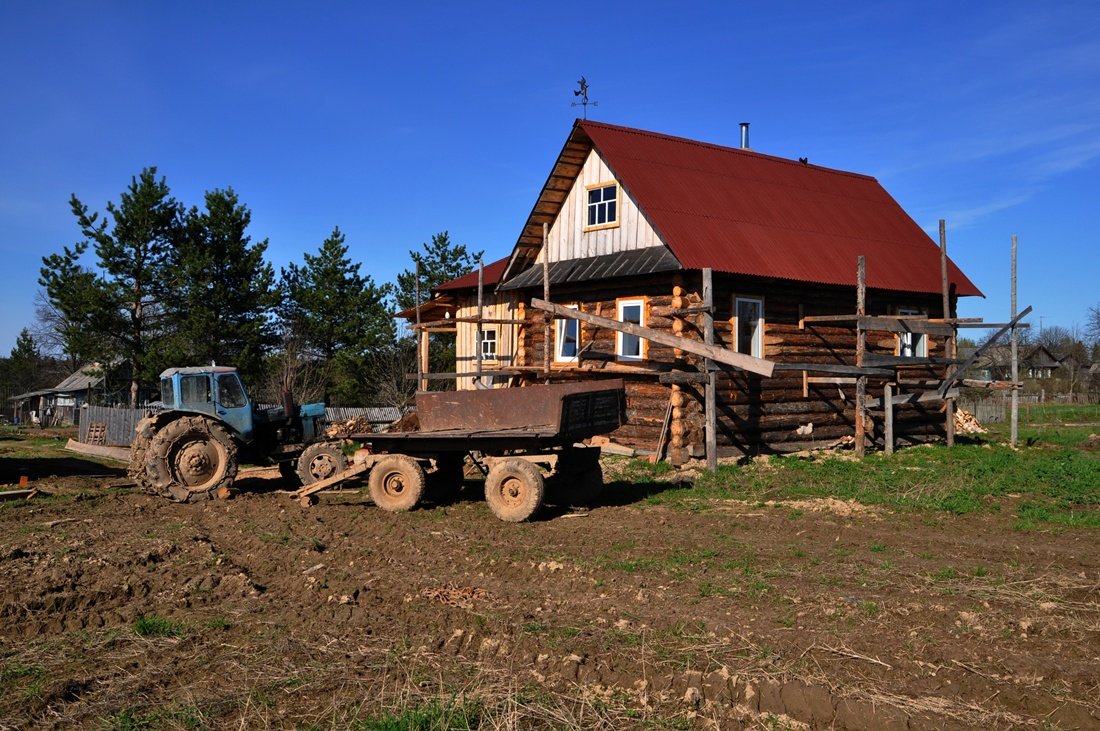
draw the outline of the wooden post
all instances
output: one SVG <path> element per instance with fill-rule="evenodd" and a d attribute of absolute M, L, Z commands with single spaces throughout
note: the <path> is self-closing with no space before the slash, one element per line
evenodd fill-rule
<path fill-rule="evenodd" d="M 893 384 L 888 382 L 884 387 L 884 429 L 885 453 L 890 456 L 894 451 L 894 441 L 893 404 L 892 400 L 893 394 Z"/>
<path fill-rule="evenodd" d="M 861 374 L 857 379 L 856 388 L 855 419 L 855 455 L 863 458 L 865 451 L 864 404 L 865 406 L 867 377 Z M 866 272 L 865 257 L 861 255 L 857 261 L 857 317 L 861 318 L 866 315 Z M 865 351 L 866 335 L 859 319 L 857 320 L 856 365 L 862 368 Z"/>
<path fill-rule="evenodd" d="M 477 302 L 477 319 L 475 345 L 476 354 L 476 381 L 479 387 L 481 387 L 482 366 L 482 352 L 483 328 L 482 324 L 483 312 L 484 260 L 479 261 L 478 279 Z"/>
<path fill-rule="evenodd" d="M 415 267 L 415 299 L 417 343 L 417 374 L 418 390 L 427 391 L 428 385 L 424 375 L 428 368 L 427 361 L 427 342 L 428 334 L 420 329 L 421 320 L 420 303 L 420 266 L 418 261 Z"/>
<path fill-rule="evenodd" d="M 943 318 L 947 319 L 953 316 L 950 311 L 950 292 L 947 262 L 945 220 L 940 218 L 939 223 L 941 274 L 941 279 L 943 303 Z M 947 447 L 955 446 L 955 400 L 949 397 L 945 402 L 945 429 Z M 945 336 L 945 357 L 954 360 L 955 356 L 955 336 Z M 950 378 L 954 372 L 954 366 L 950 364 L 946 366 L 946 377 Z"/>
<path fill-rule="evenodd" d="M 1011 378 L 1012 382 L 1011 401 L 1011 410 L 1010 443 L 1013 448 L 1017 448 L 1018 440 L 1018 415 L 1019 411 L 1018 366 L 1018 330 L 1014 325 L 1011 330 L 1010 340 L 1011 346 Z M 1011 320 L 1015 320 L 1017 313 L 1017 236 L 1013 234 L 1011 242 Z"/>
<path fill-rule="evenodd" d="M 705 443 L 707 466 L 708 470 L 713 471 L 717 470 L 716 418 L 716 370 L 711 359 L 707 358 L 703 361 L 707 377 L 705 388 Z M 704 314 L 704 342 L 708 345 L 714 345 L 714 323 L 713 310 L 714 306 L 713 289 L 713 273 L 711 268 L 703 268 L 702 273 L 702 285 L 703 303 L 706 310 Z"/>
<path fill-rule="evenodd" d="M 542 248 L 543 296 L 544 301 L 550 302 L 550 291 L 548 253 L 548 223 L 543 222 Z M 551 317 L 550 313 L 544 313 L 544 371 L 547 376 L 550 370 L 551 356 Z M 579 343 L 580 324 L 578 322 L 578 339 Z"/>

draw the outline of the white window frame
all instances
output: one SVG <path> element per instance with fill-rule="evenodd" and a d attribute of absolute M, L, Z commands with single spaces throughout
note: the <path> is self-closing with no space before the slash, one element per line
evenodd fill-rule
<path fill-rule="evenodd" d="M 928 357 L 928 334 L 908 332 L 897 333 L 897 356 L 902 357 L 924 358 Z M 913 316 L 927 316 L 927 311 L 915 308 L 899 307 L 896 312 L 900 317 Z"/>
<path fill-rule="evenodd" d="M 645 360 L 647 353 L 647 340 L 639 336 L 633 336 L 617 330 L 616 335 L 616 359 L 622 361 L 631 361 L 635 362 Z M 638 306 L 639 310 L 637 325 L 644 326 L 646 318 L 646 302 L 645 297 L 631 298 L 617 300 L 617 319 L 621 322 L 626 322 L 623 312 L 626 307 Z M 637 354 L 629 354 L 624 352 L 624 344 L 626 338 L 637 338 Z"/>
<path fill-rule="evenodd" d="M 498 362 L 499 332 L 497 328 L 493 327 L 483 327 L 480 332 L 481 338 L 479 345 L 479 349 L 482 362 Z M 486 353 L 486 345 L 492 343 L 492 353 Z"/>
<path fill-rule="evenodd" d="M 733 328 L 732 347 L 735 352 L 740 352 L 740 328 L 739 305 L 743 302 L 755 303 L 759 308 L 758 324 L 750 346 L 750 352 L 744 354 L 763 359 L 764 347 L 763 338 L 765 318 L 764 311 L 765 303 L 763 297 L 734 296 L 733 300 L 733 316 L 732 320 Z"/>
<path fill-rule="evenodd" d="M 556 318 L 554 321 L 554 333 L 555 341 L 554 362 L 561 364 L 569 364 L 578 362 L 579 353 L 581 348 L 580 336 L 581 332 L 580 321 L 575 319 L 563 318 Z M 576 354 L 572 356 L 567 356 L 563 355 L 563 347 L 565 343 L 566 328 L 570 326 L 576 327 L 575 344 Z M 578 305 L 567 305 L 568 309 L 578 310 Z"/>
<path fill-rule="evenodd" d="M 621 211 L 621 194 L 617 182 L 609 181 L 586 186 L 584 202 L 584 231 L 592 231 L 607 228 L 618 227 Z M 610 188 L 614 189 L 614 216 L 610 217 L 606 216 L 607 204 L 610 199 L 605 199 L 601 193 L 601 201 L 591 202 L 589 199 L 592 192 L 598 190 L 603 191 Z M 592 210 L 596 210 L 596 222 L 589 224 L 590 214 Z M 601 223 L 599 219 L 601 209 L 606 219 Z"/>

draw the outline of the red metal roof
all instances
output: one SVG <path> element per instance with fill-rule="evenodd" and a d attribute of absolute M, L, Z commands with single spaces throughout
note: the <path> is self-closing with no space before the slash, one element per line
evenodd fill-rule
<path fill-rule="evenodd" d="M 470 288 L 476 288 L 478 284 L 478 269 L 474 271 L 434 287 L 433 291 L 445 291 Z M 500 281 L 510 257 L 504 258 L 484 266 L 483 284 L 485 288 L 495 287 Z"/>
<path fill-rule="evenodd" d="M 701 269 L 818 283 L 855 285 L 857 256 L 865 254 L 868 287 L 901 291 L 941 293 L 940 249 L 874 178 L 738 149 L 579 119 L 570 138 L 585 135 L 685 269 Z M 949 260 L 949 278 L 960 296 L 981 295 L 979 289 Z"/>

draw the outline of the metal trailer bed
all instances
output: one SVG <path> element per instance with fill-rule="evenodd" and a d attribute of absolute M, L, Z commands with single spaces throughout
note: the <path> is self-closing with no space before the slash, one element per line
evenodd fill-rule
<path fill-rule="evenodd" d="M 348 439 L 360 446 L 350 467 L 339 474 L 304 487 L 293 494 L 304 507 L 314 503 L 318 492 L 366 475 L 372 499 L 379 507 L 392 511 L 410 510 L 419 503 L 428 484 L 440 491 L 456 490 L 462 484 L 464 464 L 467 456 L 485 476 L 485 498 L 497 518 L 513 522 L 526 520 L 541 507 L 550 477 L 550 487 L 575 503 L 592 499 L 603 487 L 598 448 L 579 444 L 581 440 L 612 431 L 625 422 L 624 387 L 621 379 L 504 389 L 423 393 L 417 395 L 417 411 L 421 431 L 355 434 Z"/>

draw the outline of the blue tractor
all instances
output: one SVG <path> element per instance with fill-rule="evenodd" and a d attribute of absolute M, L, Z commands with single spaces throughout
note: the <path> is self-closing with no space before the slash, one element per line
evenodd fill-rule
<path fill-rule="evenodd" d="M 180 502 L 229 496 L 241 462 L 279 466 L 282 477 L 296 485 L 307 485 L 345 471 L 347 465 L 340 441 L 325 437 L 325 404 L 314 403 L 295 406 L 288 394 L 281 406 L 261 407 L 251 401 L 235 368 L 218 366 L 169 368 L 160 375 L 162 409 L 138 423 L 132 448 L 128 475 L 147 492 Z"/>

